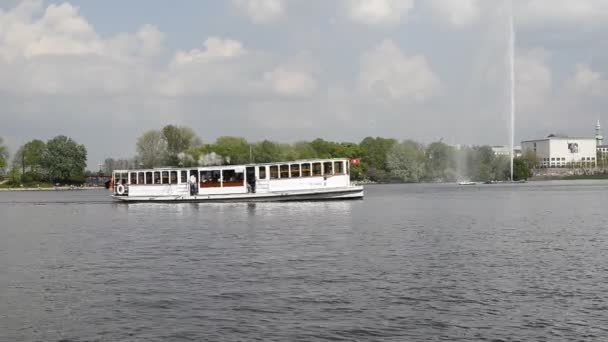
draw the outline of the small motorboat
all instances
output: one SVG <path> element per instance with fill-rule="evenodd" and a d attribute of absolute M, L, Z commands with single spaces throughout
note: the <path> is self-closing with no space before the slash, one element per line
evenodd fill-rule
<path fill-rule="evenodd" d="M 474 185 L 478 184 L 476 182 L 468 181 L 462 181 L 457 184 L 462 185 Z"/>

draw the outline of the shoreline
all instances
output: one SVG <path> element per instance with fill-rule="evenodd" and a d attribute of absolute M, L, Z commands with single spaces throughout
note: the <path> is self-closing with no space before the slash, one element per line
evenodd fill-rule
<path fill-rule="evenodd" d="M 72 191 L 95 190 L 108 190 L 104 187 L 77 187 L 61 186 L 59 187 L 49 187 L 33 188 L 29 187 L 17 188 L 0 188 L 0 192 L 4 191 L 7 192 L 33 191 Z"/>

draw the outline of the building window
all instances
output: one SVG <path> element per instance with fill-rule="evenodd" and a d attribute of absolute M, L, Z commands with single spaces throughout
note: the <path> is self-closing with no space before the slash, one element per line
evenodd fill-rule
<path fill-rule="evenodd" d="M 266 179 L 266 166 L 260 166 L 258 170 L 259 172 L 259 179 Z"/>
<path fill-rule="evenodd" d="M 292 178 L 296 177 L 300 177 L 300 165 L 298 164 L 291 164 L 290 167 L 290 173 Z"/>

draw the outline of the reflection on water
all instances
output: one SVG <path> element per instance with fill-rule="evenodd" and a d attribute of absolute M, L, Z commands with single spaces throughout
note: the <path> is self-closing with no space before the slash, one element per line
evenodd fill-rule
<path fill-rule="evenodd" d="M 607 335 L 608 277 L 604 251 L 608 241 L 607 182 L 549 182 L 511 186 L 394 185 L 369 187 L 364 201 L 199 204 L 113 203 L 104 192 L 30 193 L 0 194 L 0 341 L 157 341 L 180 340 L 379 340 L 408 341 L 501 340 L 600 341 Z"/>

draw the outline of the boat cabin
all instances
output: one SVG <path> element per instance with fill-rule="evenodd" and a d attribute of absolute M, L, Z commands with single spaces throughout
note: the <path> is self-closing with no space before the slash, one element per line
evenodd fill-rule
<path fill-rule="evenodd" d="M 348 159 L 315 159 L 273 163 L 238 165 L 230 165 L 184 168 L 159 168 L 143 170 L 117 170 L 113 172 L 112 178 L 114 194 L 120 196 L 198 196 L 255 193 L 259 194 L 266 193 L 348 187 L 350 186 L 350 167 Z"/>

